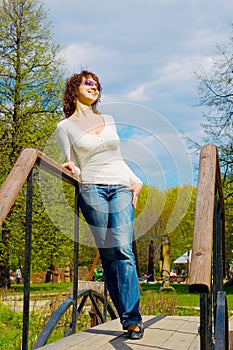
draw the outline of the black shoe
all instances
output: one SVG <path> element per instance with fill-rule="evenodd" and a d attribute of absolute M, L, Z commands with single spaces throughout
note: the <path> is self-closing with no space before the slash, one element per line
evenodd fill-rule
<path fill-rule="evenodd" d="M 137 340 L 142 338 L 144 333 L 144 329 L 142 325 L 133 325 L 133 324 L 128 326 L 128 335 L 129 339 Z"/>

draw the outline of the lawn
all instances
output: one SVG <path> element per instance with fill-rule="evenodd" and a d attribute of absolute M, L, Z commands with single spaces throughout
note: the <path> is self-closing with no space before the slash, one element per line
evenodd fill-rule
<path fill-rule="evenodd" d="M 161 284 L 157 283 L 155 284 L 144 283 L 140 284 L 142 292 L 141 295 L 141 313 L 144 315 L 173 315 L 182 316 L 199 315 L 200 295 L 197 293 L 189 293 L 187 284 L 179 283 L 171 283 L 172 290 L 164 290 L 160 292 Z M 0 349 L 16 350 L 20 349 L 20 343 L 22 334 L 22 312 L 13 312 L 4 304 L 4 300 L 11 298 L 15 296 L 19 300 L 23 300 L 23 285 L 14 285 L 11 289 L 6 292 L 0 289 Z M 60 304 L 62 299 L 66 298 L 68 294 L 72 293 L 72 283 L 48 283 L 46 284 L 31 284 L 31 299 L 35 300 L 46 299 L 52 300 L 57 298 Z M 30 315 L 29 342 L 32 346 L 37 336 L 40 333 L 52 312 L 46 314 L 42 309 L 42 313 L 33 311 Z M 52 342 L 62 338 L 65 330 L 71 319 L 71 315 L 67 315 L 61 321 L 54 331 L 49 342 Z M 88 313 L 81 315 L 76 328 L 78 332 L 90 327 L 90 317 Z M 233 311 L 233 287 L 224 287 L 227 296 L 228 308 Z M 59 299 L 60 295 L 63 298 Z"/>
<path fill-rule="evenodd" d="M 193 308 L 194 307 L 199 307 L 200 305 L 200 294 L 198 293 L 189 293 L 188 286 L 188 284 L 180 283 L 171 283 L 170 286 L 175 290 L 166 292 L 167 293 L 176 294 L 177 297 L 176 306 L 184 307 L 185 306 Z M 233 287 L 224 287 L 224 291 L 226 292 L 227 301 L 228 305 L 228 309 L 233 310 Z M 158 293 L 161 287 L 161 284 L 155 283 L 157 284 L 142 283 L 141 286 L 143 291 L 145 291 L 149 290 Z"/>
<path fill-rule="evenodd" d="M 180 283 L 171 283 L 170 285 L 174 290 L 169 291 L 165 293 L 176 294 L 177 299 L 175 304 L 178 306 L 185 307 L 183 306 L 192 307 L 199 307 L 200 301 L 200 297 L 199 293 L 189 293 L 188 284 Z M 46 298 L 47 298 L 49 294 L 67 292 L 72 291 L 72 283 L 71 282 L 67 283 L 45 283 L 31 284 L 30 289 L 30 294 L 36 294 L 41 295 L 42 298 L 45 294 Z M 143 292 L 148 291 L 153 291 L 158 294 L 161 287 L 161 284 L 159 283 L 152 284 L 148 283 L 141 283 L 140 285 Z M 226 292 L 228 307 L 231 310 L 233 310 L 233 287 L 224 287 L 224 291 Z M 6 293 L 9 295 L 23 295 L 23 284 L 19 285 L 13 285 L 11 289 Z M 0 291 L 0 297 L 4 293 Z"/>

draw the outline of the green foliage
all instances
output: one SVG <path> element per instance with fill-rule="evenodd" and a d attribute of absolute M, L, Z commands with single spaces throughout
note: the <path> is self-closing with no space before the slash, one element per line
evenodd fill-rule
<path fill-rule="evenodd" d="M 232 192 L 233 192 L 232 188 L 233 180 L 233 176 L 227 178 L 224 182 L 225 207 L 225 213 L 226 233 L 226 241 L 225 245 L 226 253 L 226 263 L 227 269 L 232 270 L 233 270 L 233 238 L 232 240 L 233 234 L 233 219 L 232 221 L 233 213 L 233 199 Z"/>
<path fill-rule="evenodd" d="M 59 111 L 61 107 L 63 81 L 63 62 L 59 59 L 60 47 L 52 41 L 51 24 L 47 20 L 46 13 L 40 1 L 20 0 L 3 0 L 0 6 L 1 13 L 0 26 L 0 39 L 1 43 L 0 56 L 1 60 L 0 75 L 1 79 L 0 92 L 1 113 L 0 124 L 0 128 L 2 137 L 0 147 L 1 154 L 6 161 L 6 166 L 3 162 L 3 168 L 0 173 L 2 177 L 7 174 L 17 158 L 21 150 L 28 147 L 43 148 L 46 142 L 54 128 L 54 126 L 59 117 Z"/>
<path fill-rule="evenodd" d="M 11 311 L 11 309 L 2 302 L 0 300 L 0 350 L 21 350 L 22 330 L 22 312 L 17 312 Z M 34 310 L 30 311 L 29 324 L 29 348 L 31 348 L 35 342 L 37 337 L 40 333 L 53 312 L 57 309 L 61 302 L 61 295 L 57 294 L 51 301 L 49 309 L 42 308 L 43 312 Z M 64 335 L 68 328 L 70 324 L 72 317 L 72 307 L 60 318 L 59 325 L 55 329 L 49 339 L 48 343 L 54 342 L 64 337 Z M 83 312 L 83 313 L 78 320 L 77 325 L 77 333 L 91 327 L 91 321 L 88 312 Z M 38 294 L 38 300 L 42 300 L 40 294 Z M 50 288 L 49 293 L 54 290 Z M 34 302 L 36 305 L 36 298 Z"/>
<path fill-rule="evenodd" d="M 176 210 L 181 213 L 179 224 L 169 234 L 170 242 L 170 246 L 171 262 L 177 258 L 188 250 L 192 248 L 193 233 L 194 227 L 195 204 L 196 200 L 196 188 L 189 186 L 185 186 L 180 190 L 181 196 L 179 200 L 180 209 Z M 182 208 L 186 205 L 187 210 L 182 212 Z"/>
<path fill-rule="evenodd" d="M 21 0 L 3 0 L 0 4 L 1 15 L 0 20 L 0 58 L 1 62 L 0 71 L 0 106 L 1 110 L 0 119 L 0 132 L 1 136 L 0 147 L 1 162 L 0 175 L 0 184 L 3 183 L 17 159 L 22 149 L 31 147 L 43 150 L 54 132 L 55 127 L 61 116 L 62 90 L 64 83 L 64 63 L 60 57 L 60 46 L 53 41 L 51 29 L 51 24 L 47 19 L 47 14 L 41 1 Z M 9 216 L 1 230 L 0 245 L 0 285 L 6 285 L 7 281 L 6 276 L 10 267 L 14 269 L 16 265 L 23 265 L 22 247 L 24 247 L 25 217 L 25 189 L 23 187 Z M 39 199 L 34 204 L 36 215 L 33 219 L 41 224 L 46 216 L 40 202 L 38 191 L 35 185 L 35 197 Z M 34 238 L 39 241 L 38 237 L 46 237 L 49 230 L 49 238 L 53 234 L 54 243 L 55 229 L 51 224 L 47 224 L 46 230 L 41 229 L 40 234 L 36 228 Z M 54 250 L 47 255 L 53 258 Z"/>
<path fill-rule="evenodd" d="M 0 349 L 16 350 L 20 349 L 20 342 L 22 334 L 22 313 L 15 313 L 12 311 L 5 305 L 0 301 L 0 321 L 1 319 L 0 326 Z"/>
<path fill-rule="evenodd" d="M 148 290 L 142 295 L 141 300 L 141 304 L 140 311 L 142 315 L 154 315 L 159 316 L 161 315 L 165 316 L 170 315 L 175 315 L 176 301 L 177 297 L 175 293 L 156 293 L 156 294 L 151 291 Z"/>
<path fill-rule="evenodd" d="M 192 248 L 192 243 L 194 223 L 194 217 L 196 193 L 196 188 L 189 185 L 181 187 L 176 187 L 168 189 L 162 193 L 155 189 L 153 191 L 152 202 L 145 211 L 144 217 L 152 223 L 151 229 L 137 240 L 137 246 L 141 272 L 147 272 L 148 258 L 150 240 L 153 240 L 155 245 L 155 268 L 157 267 L 160 259 L 161 244 L 163 235 L 168 235 L 170 240 L 170 254 L 171 262 L 188 250 Z M 142 201 L 145 202 L 144 197 L 144 193 L 142 189 Z M 152 204 L 157 203 L 157 206 Z M 141 193 L 140 195 L 140 202 L 141 200 Z"/>
<path fill-rule="evenodd" d="M 198 88 L 200 104 L 205 107 L 203 114 L 204 118 L 202 125 L 205 135 L 203 139 L 203 143 L 214 143 L 218 148 L 220 163 L 221 167 L 224 190 L 226 217 L 226 253 L 227 267 L 231 269 L 233 262 L 232 237 L 233 233 L 232 221 L 233 175 L 233 146 L 232 142 L 233 134 L 233 73 L 232 69 L 233 65 L 233 38 L 232 33 L 233 25 L 231 22 L 231 31 L 228 42 L 222 47 L 216 46 L 214 58 L 213 56 L 211 68 L 206 73 L 204 69 L 199 73 L 195 73 L 198 84 Z"/>

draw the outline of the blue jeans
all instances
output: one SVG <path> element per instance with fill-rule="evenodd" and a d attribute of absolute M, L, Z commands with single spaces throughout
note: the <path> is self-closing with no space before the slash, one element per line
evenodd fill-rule
<path fill-rule="evenodd" d="M 138 283 L 138 279 L 134 254 L 132 249 L 134 214 L 134 209 L 132 205 L 132 192 L 126 190 L 126 186 L 116 185 L 81 184 L 80 207 L 85 218 L 94 236 L 96 244 L 99 250 L 107 286 L 109 293 L 116 308 L 123 326 L 126 327 L 130 324 L 141 324 L 141 316 L 139 310 L 139 305 L 140 293 Z"/>

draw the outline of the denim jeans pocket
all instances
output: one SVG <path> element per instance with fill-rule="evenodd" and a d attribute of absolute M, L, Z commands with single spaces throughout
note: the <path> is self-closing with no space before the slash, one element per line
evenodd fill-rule
<path fill-rule="evenodd" d="M 80 193 L 83 193 L 87 191 L 92 187 L 95 185 L 88 183 L 81 183 L 80 186 Z"/>

